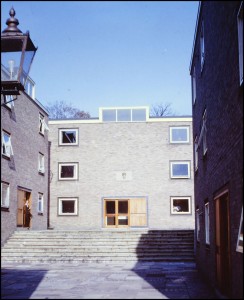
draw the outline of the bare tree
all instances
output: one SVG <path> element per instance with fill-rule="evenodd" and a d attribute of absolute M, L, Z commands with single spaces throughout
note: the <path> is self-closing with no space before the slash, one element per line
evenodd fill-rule
<path fill-rule="evenodd" d="M 164 103 L 166 104 L 161 103 L 161 104 L 152 105 L 150 112 L 151 116 L 155 116 L 158 117 L 174 115 L 174 114 L 171 107 L 171 103 Z"/>
<path fill-rule="evenodd" d="M 88 112 L 84 112 L 84 111 L 74 107 L 73 106 L 70 102 L 69 104 L 64 101 L 57 101 L 54 103 L 50 103 L 45 107 L 48 109 L 49 113 L 49 118 L 52 119 L 59 119 L 78 118 L 85 119 L 90 118 L 90 114 Z"/>

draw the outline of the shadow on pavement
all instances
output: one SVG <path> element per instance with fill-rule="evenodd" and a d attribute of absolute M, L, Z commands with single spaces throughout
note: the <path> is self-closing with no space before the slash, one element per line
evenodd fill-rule
<path fill-rule="evenodd" d="M 40 283 L 47 272 L 47 270 L 43 270 L 39 269 L 35 270 L 21 269 L 21 270 L 9 268 L 1 268 L 1 299 L 29 299 L 32 294 L 36 289 Z"/>

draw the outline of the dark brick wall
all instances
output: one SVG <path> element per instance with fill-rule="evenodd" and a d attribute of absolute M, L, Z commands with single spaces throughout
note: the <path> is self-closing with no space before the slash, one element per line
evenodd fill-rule
<path fill-rule="evenodd" d="M 200 64 L 200 53 L 199 26 L 195 46 L 193 64 L 196 68 L 196 101 L 193 107 L 193 136 L 199 135 L 202 121 L 202 117 L 205 107 L 207 111 L 207 142 L 208 148 L 207 155 L 203 157 L 202 142 L 199 151 L 199 165 L 198 170 L 195 174 L 195 204 L 203 213 L 200 217 L 201 226 L 200 241 L 196 246 L 196 255 L 197 263 L 200 269 L 213 286 L 216 286 L 215 267 L 215 211 L 214 198 L 221 189 L 227 188 L 229 192 L 230 231 L 231 247 L 231 258 L 232 298 L 243 298 L 243 254 L 236 251 L 236 246 L 242 206 L 243 195 L 243 85 L 240 86 L 239 74 L 238 45 L 237 16 L 241 1 L 227 1 L 223 2 L 211 1 L 203 1 L 201 7 L 198 25 L 204 20 L 205 62 L 202 72 Z M 208 198 L 210 205 L 210 247 L 206 247 L 204 227 L 204 202 Z"/>
<path fill-rule="evenodd" d="M 32 198 L 32 213 L 33 215 L 31 229 L 47 229 L 47 208 L 48 186 L 48 138 L 46 130 L 44 136 L 39 133 L 39 112 L 45 116 L 46 123 L 48 120 L 47 113 L 28 96 L 22 92 L 14 103 L 14 109 L 10 110 L 4 105 L 1 106 L 1 129 L 5 130 L 11 134 L 11 141 L 14 155 L 9 160 L 1 156 L 1 180 L 10 183 L 10 204 L 9 211 L 1 209 L 1 243 L 2 245 L 17 227 L 17 205 L 18 185 L 31 190 Z M 43 153 L 45 158 L 45 175 L 43 176 L 38 173 L 38 152 Z M 44 212 L 42 216 L 37 213 L 38 193 L 43 193 L 44 197 Z M 0 102 L 3 103 L 3 97 Z"/>

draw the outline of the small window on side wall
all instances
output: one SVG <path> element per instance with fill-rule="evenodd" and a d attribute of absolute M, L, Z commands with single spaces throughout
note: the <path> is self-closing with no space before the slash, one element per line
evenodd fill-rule
<path fill-rule="evenodd" d="M 205 205 L 205 240 L 206 244 L 208 244 L 209 246 L 210 242 L 209 234 L 210 232 L 210 225 L 209 210 L 209 202 L 206 202 Z"/>
<path fill-rule="evenodd" d="M 59 163 L 59 180 L 77 180 L 78 178 L 78 163 Z"/>
<path fill-rule="evenodd" d="M 59 145 L 68 145 L 66 146 L 78 145 L 78 129 L 59 129 Z"/>
<path fill-rule="evenodd" d="M 63 216 L 67 216 L 78 215 L 78 198 L 59 198 L 58 201 L 58 215 Z"/>
<path fill-rule="evenodd" d="M 170 127 L 170 143 L 189 143 L 189 126 L 179 126 L 177 127 Z"/>
<path fill-rule="evenodd" d="M 202 71 L 204 65 L 205 59 L 205 49 L 204 34 L 204 23 L 203 20 L 201 25 L 200 40 L 200 55 L 201 71 Z"/>
<path fill-rule="evenodd" d="M 11 135 L 8 133 L 4 131 L 2 131 L 2 154 L 7 157 L 11 157 L 9 156 L 13 155 L 13 151 L 11 141 Z"/>
<path fill-rule="evenodd" d="M 10 187 L 9 183 L 3 182 L 1 182 L 1 207 L 8 208 L 9 208 L 10 192 Z"/>
<path fill-rule="evenodd" d="M 39 153 L 38 156 L 38 171 L 43 174 L 45 173 L 45 168 L 44 159 L 44 155 L 41 153 Z"/>
<path fill-rule="evenodd" d="M 198 207 L 196 210 L 196 236 L 198 243 L 200 240 L 200 212 Z"/>
<path fill-rule="evenodd" d="M 4 95 L 4 103 L 9 109 L 13 109 L 14 107 L 14 96 L 12 95 Z"/>
<path fill-rule="evenodd" d="M 241 216 L 239 229 L 238 236 L 236 251 L 239 252 L 243 253 L 243 207 L 242 210 Z"/>
<path fill-rule="evenodd" d="M 181 179 L 186 179 L 190 178 L 190 162 L 186 161 L 171 161 L 170 164 L 170 174 L 172 179 L 177 179 L 183 178 Z"/>
<path fill-rule="evenodd" d="M 43 194 L 42 193 L 38 193 L 38 201 L 37 212 L 39 213 L 43 213 Z"/>
<path fill-rule="evenodd" d="M 171 214 L 177 215 L 186 214 L 191 214 L 191 197 L 171 197 Z"/>

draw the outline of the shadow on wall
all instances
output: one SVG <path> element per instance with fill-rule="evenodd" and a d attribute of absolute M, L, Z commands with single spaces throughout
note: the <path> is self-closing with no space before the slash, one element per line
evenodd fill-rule
<path fill-rule="evenodd" d="M 3 268 L 1 270 L 1 299 L 29 299 L 40 283 L 44 277 L 48 270 L 44 270 L 39 269 L 35 270 L 29 270 L 25 269 L 19 270 L 15 269 Z"/>

